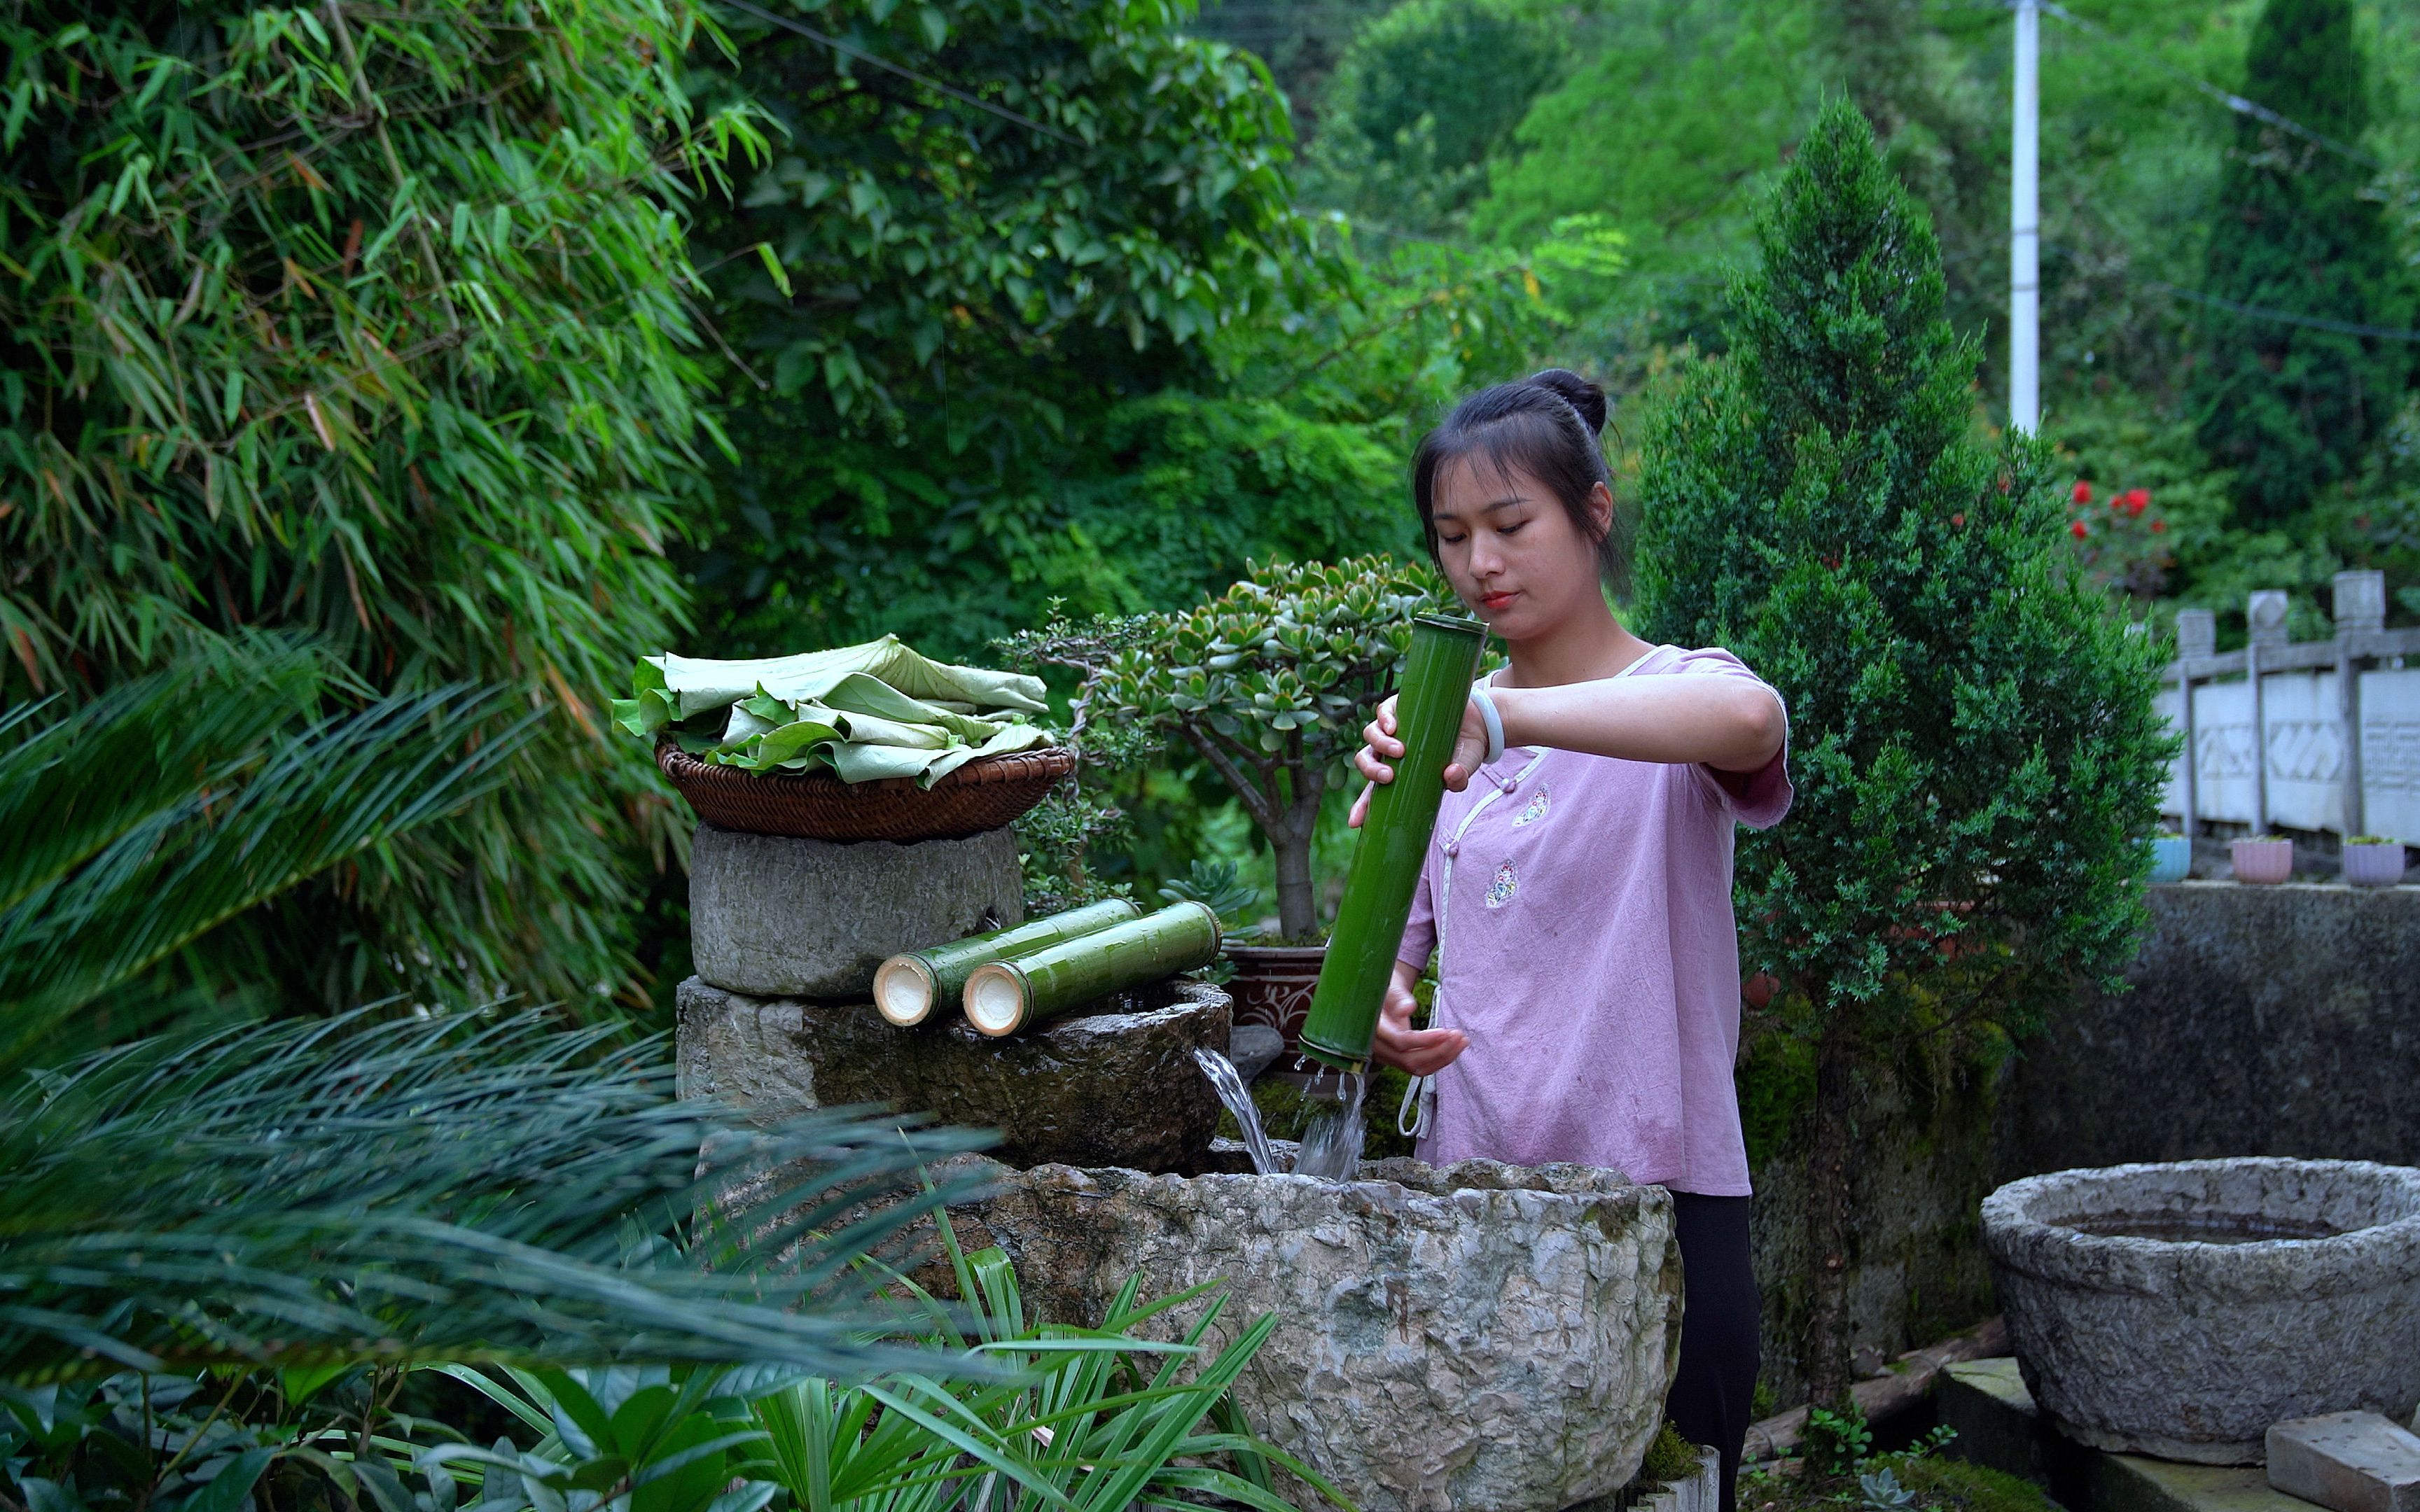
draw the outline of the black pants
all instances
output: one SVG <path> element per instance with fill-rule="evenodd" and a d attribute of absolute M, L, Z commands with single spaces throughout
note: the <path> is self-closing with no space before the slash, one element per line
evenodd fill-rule
<path fill-rule="evenodd" d="M 1715 1447 L 1721 1456 L 1719 1512 L 1734 1512 L 1736 1479 L 1750 1417 L 1752 1394 L 1761 1369 L 1761 1299 L 1750 1264 L 1749 1196 L 1716 1196 L 1673 1192 L 1675 1218 L 1684 1273 L 1683 1327 L 1676 1372 L 1668 1397 L 1667 1413 L 1680 1434 L 1690 1443 Z"/>

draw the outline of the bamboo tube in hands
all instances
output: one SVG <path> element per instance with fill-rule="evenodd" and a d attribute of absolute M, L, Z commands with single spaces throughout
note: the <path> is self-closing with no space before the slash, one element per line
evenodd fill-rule
<path fill-rule="evenodd" d="M 1360 1072 L 1370 1057 L 1377 1021 L 1443 796 L 1443 770 L 1454 751 L 1486 630 L 1479 621 L 1441 614 L 1417 617 L 1396 703 L 1397 734 L 1405 750 L 1393 764 L 1394 780 L 1375 786 L 1349 867 L 1338 914 L 1299 1041 L 1303 1054 L 1340 1070 Z"/>
<path fill-rule="evenodd" d="M 959 1000 L 969 974 L 979 965 L 1035 950 L 1140 917 L 1140 905 L 1125 899 L 1110 899 L 1013 926 L 890 957 L 878 967 L 874 983 L 875 1005 L 886 1021 L 908 1027 L 923 1022 L 938 1004 Z"/>
<path fill-rule="evenodd" d="M 1219 949 L 1221 934 L 1216 913 L 1204 903 L 1187 900 L 1144 916 L 1012 958 L 983 964 L 968 974 L 961 1000 L 970 1025 L 987 1036 L 1001 1037 L 1106 995 L 1210 964 Z"/>

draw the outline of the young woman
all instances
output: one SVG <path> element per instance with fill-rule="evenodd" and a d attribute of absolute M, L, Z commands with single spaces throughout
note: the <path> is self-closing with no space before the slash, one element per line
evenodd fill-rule
<path fill-rule="evenodd" d="M 1598 440 L 1607 411 L 1601 389 L 1570 372 L 1552 370 L 1471 396 L 1420 443 L 1414 464 L 1414 499 L 1431 551 L 1456 594 L 1508 647 L 1510 664 L 1475 690 L 1450 765 L 1444 801 L 1378 1031 L 1376 1058 L 1419 1076 L 1419 1155 L 1435 1165 L 1481 1156 L 1525 1165 L 1562 1160 L 1612 1168 L 1672 1190 L 1685 1279 L 1685 1325 L 1667 1412 L 1684 1437 L 1721 1451 L 1723 1512 L 1730 1511 L 1760 1358 L 1760 1301 L 1748 1262 L 1748 1171 L 1733 1084 L 1741 985 L 1731 893 L 1733 825 L 1770 826 L 1787 811 L 1786 714 L 1778 694 L 1727 651 L 1651 645 L 1616 621 L 1600 584 L 1619 564 L 1608 475 Z M 1369 726 L 1357 763 L 1371 782 L 1388 782 L 1401 754 L 1391 699 Z M 1431 1027 L 1414 1030 L 1412 987 L 1435 949 L 1438 987 Z"/>

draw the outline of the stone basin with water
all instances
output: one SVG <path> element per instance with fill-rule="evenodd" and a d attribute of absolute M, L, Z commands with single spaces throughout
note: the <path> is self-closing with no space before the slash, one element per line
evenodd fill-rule
<path fill-rule="evenodd" d="M 1981 1209 L 1985 1241 L 2023 1373 L 2037 1402 L 2066 1435 L 2097 1447 L 2213 1464 L 2257 1464 L 2271 1423 L 2329 1412 L 2367 1408 L 2407 1421 L 2420 1399 L 2420 1170 L 2366 1163 L 2252 1157 L 2059 1172 L 2014 1182 L 1993 1194 Z"/>
<path fill-rule="evenodd" d="M 1003 1133 L 990 1196 L 953 1216 L 970 1243 L 998 1243 L 1016 1259 L 1024 1294 L 1047 1318 L 1088 1323 L 1130 1275 L 1158 1297 L 1218 1279 L 1227 1299 L 1213 1342 L 1272 1312 L 1279 1322 L 1234 1392 L 1253 1427 L 1316 1468 L 1370 1512 L 1558 1512 L 1629 1483 L 1657 1428 L 1682 1319 L 1681 1270 L 1668 1194 L 1601 1169 L 1468 1163 L 1440 1170 L 1408 1160 L 1360 1162 L 1360 1080 L 1356 1077 L 1298 1147 L 1213 1147 L 1221 1097 L 1259 1134 L 1248 1087 L 1227 1060 L 1233 1009 L 1218 986 L 1179 979 L 1146 985 L 999 1040 L 947 1021 L 904 1029 L 885 1022 L 869 1002 L 875 956 L 977 928 L 961 904 L 978 895 L 994 921 L 1015 922 L 1018 873 L 1013 842 L 851 847 L 749 836 L 720 860 L 721 887 L 692 887 L 692 932 L 708 943 L 746 937 L 751 952 L 698 949 L 699 975 L 679 986 L 679 1068 L 684 1095 L 721 1097 L 769 1119 L 815 1106 L 874 1101 Z M 1201 1317 L 1205 1298 L 1166 1318 L 1171 1331 Z"/>

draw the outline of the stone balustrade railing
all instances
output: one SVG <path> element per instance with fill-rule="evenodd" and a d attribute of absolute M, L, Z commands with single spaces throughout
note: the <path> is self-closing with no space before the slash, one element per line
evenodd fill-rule
<path fill-rule="evenodd" d="M 2216 652 L 2214 616 L 2210 610 L 2184 610 L 2177 618 L 2177 658 L 2164 671 L 2159 708 L 2187 738 L 2162 807 L 2190 836 L 2210 821 L 2244 824 L 2256 834 L 2278 827 L 2348 835 L 2372 833 L 2420 842 L 2420 629 L 2386 629 L 2384 575 L 2367 571 L 2336 574 L 2335 636 L 2326 640 L 2294 641 L 2288 637 L 2286 593 L 2265 590 L 2248 595 L 2249 641 L 2243 651 Z"/>

